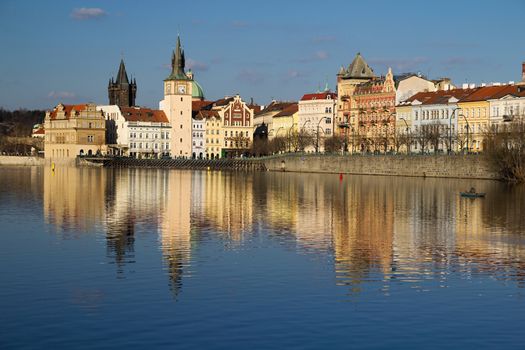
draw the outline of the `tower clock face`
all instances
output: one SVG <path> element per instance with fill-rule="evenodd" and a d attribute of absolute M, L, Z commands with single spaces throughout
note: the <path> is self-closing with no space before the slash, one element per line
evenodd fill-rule
<path fill-rule="evenodd" d="M 186 86 L 184 85 L 179 85 L 178 88 L 178 92 L 182 94 L 186 93 Z"/>

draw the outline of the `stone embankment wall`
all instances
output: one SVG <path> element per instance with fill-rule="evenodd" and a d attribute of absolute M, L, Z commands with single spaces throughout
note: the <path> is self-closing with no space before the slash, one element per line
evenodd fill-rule
<path fill-rule="evenodd" d="M 350 156 L 332 155 L 284 155 L 277 157 L 271 157 L 264 160 L 265 165 L 268 170 L 277 171 L 306 172 L 355 174 L 368 175 L 405 176 L 424 177 L 455 178 L 499 179 L 498 173 L 483 156 L 475 155 L 432 155 L 424 156 L 380 155 L 366 156 L 356 155 Z"/>
<path fill-rule="evenodd" d="M 44 159 L 40 157 L 20 156 L 0 156 L 0 166 L 34 166 L 46 164 Z"/>

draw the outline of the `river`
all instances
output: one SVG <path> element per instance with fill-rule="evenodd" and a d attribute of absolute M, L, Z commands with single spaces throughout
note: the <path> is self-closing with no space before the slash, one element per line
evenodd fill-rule
<path fill-rule="evenodd" d="M 446 346 L 464 349 L 523 349 L 525 336 L 525 189 L 491 181 L 392 177 L 264 172 L 181 171 L 161 169 L 127 169 L 20 167 L 0 167 L 0 349 L 41 348 L 241 348 L 367 348 L 440 349 Z M 487 194 L 483 199 L 460 198 L 459 193 L 472 187 Z"/>

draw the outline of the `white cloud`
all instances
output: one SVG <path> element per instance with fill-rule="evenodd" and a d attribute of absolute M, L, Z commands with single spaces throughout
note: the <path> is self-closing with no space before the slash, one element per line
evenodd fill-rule
<path fill-rule="evenodd" d="M 100 8 L 75 8 L 71 13 L 71 17 L 77 20 L 83 20 L 96 19 L 101 18 L 107 15 L 105 11 Z"/>
<path fill-rule="evenodd" d="M 72 99 L 76 97 L 76 94 L 72 92 L 64 91 L 52 91 L 48 93 L 48 98 L 53 99 Z"/>
<path fill-rule="evenodd" d="M 190 58 L 186 61 L 187 68 L 191 69 L 195 71 L 207 71 L 209 67 L 208 65 L 202 62 L 194 60 Z"/>

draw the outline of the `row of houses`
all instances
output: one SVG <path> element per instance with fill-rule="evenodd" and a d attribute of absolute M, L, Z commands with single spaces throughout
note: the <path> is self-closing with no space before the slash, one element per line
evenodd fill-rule
<path fill-rule="evenodd" d="M 438 152 L 463 151 L 478 152 L 483 150 L 483 135 L 489 130 L 501 128 L 507 123 L 523 118 L 525 114 L 525 62 L 522 67 L 521 83 L 495 84 L 479 87 L 468 85 L 457 88 L 446 78 L 430 80 L 420 74 L 408 74 L 394 75 L 391 69 L 384 75 L 377 76 L 359 52 L 348 67 L 341 67 L 337 75 L 337 88 L 335 93 L 326 86 L 324 90 L 306 94 L 298 101 L 272 101 L 265 107 L 243 100 L 239 94 L 215 100 L 206 100 L 202 88 L 195 79 L 193 72 L 185 70 L 185 55 L 178 37 L 176 47 L 172 55 L 171 73 L 164 81 L 164 97 L 159 103 L 159 110 L 134 106 L 138 86 L 135 79 L 129 79 L 122 60 L 116 79 L 111 78 L 108 87 L 109 105 L 86 104 L 74 105 L 60 104 L 46 114 L 44 126 L 35 128 L 35 136 L 45 135 L 45 157 L 50 158 L 74 158 L 80 155 L 104 154 L 144 158 L 178 157 L 211 159 L 240 156 L 249 150 L 253 142 L 254 134 L 261 133 L 270 139 L 285 138 L 300 134 L 308 135 L 315 141 L 298 148 L 303 151 L 324 151 L 324 140 L 334 137 L 344 140 L 343 152 Z"/>

